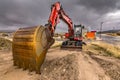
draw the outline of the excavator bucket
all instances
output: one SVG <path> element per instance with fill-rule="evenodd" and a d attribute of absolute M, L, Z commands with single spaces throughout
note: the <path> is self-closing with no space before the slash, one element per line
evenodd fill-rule
<path fill-rule="evenodd" d="M 14 66 L 18 66 L 19 68 L 23 68 L 25 71 L 25 69 L 29 69 L 29 71 L 37 71 L 35 72 L 40 73 L 40 68 L 44 61 L 47 51 L 54 42 L 54 39 L 51 37 L 50 32 L 48 29 L 43 26 L 33 26 L 35 27 L 21 28 L 15 32 L 12 45 L 13 59 Z"/>

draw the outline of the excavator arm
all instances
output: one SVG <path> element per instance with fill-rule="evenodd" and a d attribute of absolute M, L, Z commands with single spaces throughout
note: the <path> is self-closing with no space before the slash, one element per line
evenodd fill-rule
<path fill-rule="evenodd" d="M 52 35 L 53 35 L 57 24 L 59 23 L 59 19 L 61 19 L 66 23 L 68 24 L 68 29 L 69 27 L 68 32 L 66 35 L 67 38 L 73 36 L 74 34 L 73 25 L 72 21 L 64 11 L 61 5 L 60 6 L 60 2 L 57 2 L 53 4 L 51 8 L 51 12 L 48 22 L 49 26 L 48 26 L 50 30 Z"/>
<path fill-rule="evenodd" d="M 48 26 L 51 32 L 52 33 L 53 33 L 58 22 L 59 18 L 60 7 L 60 3 L 58 2 L 56 2 L 56 3 L 52 5 L 51 9 L 51 13 L 49 17 L 48 24 L 50 26 Z"/>

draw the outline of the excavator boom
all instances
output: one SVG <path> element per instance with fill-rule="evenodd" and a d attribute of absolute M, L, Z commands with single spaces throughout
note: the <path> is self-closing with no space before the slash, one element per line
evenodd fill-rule
<path fill-rule="evenodd" d="M 66 23 L 68 24 L 68 30 L 69 36 L 68 37 L 75 35 L 74 34 L 73 25 L 72 21 L 64 11 L 60 3 L 61 2 L 56 2 L 56 3 L 52 5 L 51 9 L 51 13 L 48 21 L 49 26 L 48 26 L 51 32 L 51 34 L 54 34 L 55 29 L 57 24 L 59 23 L 59 19 L 61 19 Z"/>

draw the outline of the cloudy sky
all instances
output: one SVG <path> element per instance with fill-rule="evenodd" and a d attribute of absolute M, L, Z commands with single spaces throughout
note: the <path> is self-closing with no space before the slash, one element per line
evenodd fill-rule
<path fill-rule="evenodd" d="M 15 30 L 19 28 L 20 27 L 25 27 L 37 25 L 43 25 L 47 23 L 49 17 L 51 4 L 52 4 L 57 1 L 60 1 L 64 10 L 69 16 L 72 20 L 74 24 L 82 24 L 86 26 L 89 30 L 99 30 L 101 21 L 102 22 L 104 22 L 103 25 L 103 30 L 109 30 L 114 28 L 115 29 L 120 29 L 120 0 L 0 0 L 0 30 Z M 60 22 L 57 26 L 57 31 L 63 31 L 67 30 L 67 26 L 64 22 L 60 21 Z"/>

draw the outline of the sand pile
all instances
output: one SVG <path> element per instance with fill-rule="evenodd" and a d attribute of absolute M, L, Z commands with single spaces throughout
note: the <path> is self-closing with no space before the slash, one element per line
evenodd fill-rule
<path fill-rule="evenodd" d="M 41 80 L 78 80 L 78 73 L 79 75 L 78 66 L 78 59 L 77 54 L 70 54 L 66 56 L 61 58 L 54 59 L 49 61 L 45 61 L 45 62 L 42 67 L 41 70 Z"/>

